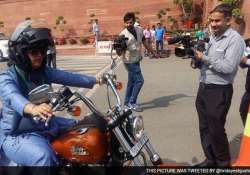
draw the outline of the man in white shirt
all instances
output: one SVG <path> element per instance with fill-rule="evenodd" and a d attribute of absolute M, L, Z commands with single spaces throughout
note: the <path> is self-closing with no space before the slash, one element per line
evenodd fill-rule
<path fill-rule="evenodd" d="M 100 27 L 99 29 L 98 19 L 95 19 L 92 26 L 92 29 L 95 39 L 94 47 L 98 46 L 97 45 L 97 43 L 99 39 Z"/>
<path fill-rule="evenodd" d="M 145 30 L 144 28 L 143 34 L 146 40 L 146 42 L 151 48 L 151 41 L 152 35 L 151 34 L 150 27 L 148 24 Z M 145 56 L 149 56 L 149 54 L 146 48 L 144 52 Z"/>

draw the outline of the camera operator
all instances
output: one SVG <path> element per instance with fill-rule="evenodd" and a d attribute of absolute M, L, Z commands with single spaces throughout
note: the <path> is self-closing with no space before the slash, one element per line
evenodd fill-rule
<path fill-rule="evenodd" d="M 233 93 L 233 81 L 237 72 L 240 61 L 244 51 L 245 45 L 243 38 L 234 30 L 230 26 L 230 22 L 232 17 L 231 6 L 224 4 L 220 4 L 210 12 L 209 24 L 211 29 L 211 34 L 209 43 L 204 54 L 196 49 L 195 52 L 196 59 L 201 60 L 203 64 L 200 71 L 200 83 L 196 101 L 196 107 L 199 119 L 199 126 L 201 142 L 206 159 L 202 163 L 195 165 L 198 167 L 225 167 L 230 166 L 231 157 L 230 159 L 229 145 L 225 129 L 226 116 L 230 107 Z"/>
<path fill-rule="evenodd" d="M 140 91 L 143 85 L 144 81 L 140 66 L 140 62 L 142 59 L 141 49 L 141 45 L 143 44 L 145 48 L 155 56 L 155 54 L 152 49 L 147 43 L 143 34 L 143 29 L 139 26 L 134 26 L 135 20 L 135 14 L 131 12 L 129 12 L 125 14 L 124 18 L 124 22 L 125 28 L 120 34 L 120 36 L 123 35 L 127 38 L 126 43 L 127 48 L 123 51 L 120 53 L 116 53 L 122 57 L 124 64 L 125 67 L 128 72 L 128 79 L 125 97 L 125 100 L 124 105 L 138 112 L 142 112 L 142 108 L 137 104 L 137 98 Z"/>
<path fill-rule="evenodd" d="M 240 66 L 243 68 L 248 68 L 246 79 L 245 86 L 245 92 L 242 97 L 239 111 L 240 113 L 243 124 L 245 126 L 247 116 L 248 112 L 248 110 L 250 102 L 250 58 L 250 39 L 248 39 L 244 42 L 246 43 L 246 48 L 245 57 L 242 58 Z"/>

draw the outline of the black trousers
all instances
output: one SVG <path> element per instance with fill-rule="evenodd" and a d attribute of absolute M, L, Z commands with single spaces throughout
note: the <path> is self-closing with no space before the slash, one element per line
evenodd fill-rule
<path fill-rule="evenodd" d="M 158 54 L 163 51 L 163 40 L 156 40 L 156 50 L 157 54 Z"/>
<path fill-rule="evenodd" d="M 49 67 L 57 68 L 56 67 L 56 54 L 48 54 L 47 57 L 47 63 Z"/>
<path fill-rule="evenodd" d="M 229 147 L 228 139 L 225 131 L 225 127 L 226 117 L 231 104 L 231 101 L 233 93 L 233 89 L 232 85 L 225 85 L 205 84 L 201 83 L 198 92 L 196 100 L 196 107 L 198 114 L 199 119 L 199 123 L 200 137 L 203 150 L 206 158 L 208 162 L 215 163 L 218 167 L 230 166 L 230 160 L 231 162 Z"/>
<path fill-rule="evenodd" d="M 248 110 L 250 102 L 250 93 L 247 92 L 246 91 L 242 97 L 239 111 L 240 113 L 241 118 L 244 126 L 245 126 L 246 121 L 248 112 Z"/>

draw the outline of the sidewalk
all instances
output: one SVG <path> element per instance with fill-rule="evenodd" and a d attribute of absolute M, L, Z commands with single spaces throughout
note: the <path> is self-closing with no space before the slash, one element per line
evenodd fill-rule
<path fill-rule="evenodd" d="M 143 112 L 138 114 L 142 115 L 144 119 L 145 129 L 157 151 L 158 151 L 163 158 L 165 162 L 179 163 L 185 165 L 192 165 L 198 163 L 204 159 L 200 141 L 198 125 L 198 119 L 195 107 L 195 101 L 198 85 L 199 70 L 190 68 L 190 59 L 183 60 L 172 55 L 171 57 L 164 59 L 144 59 L 141 65 L 145 81 L 144 85 L 138 99 L 144 110 Z M 234 94 L 231 107 L 227 118 L 226 129 L 229 139 L 232 158 L 236 158 L 239 148 L 239 134 L 243 132 L 243 128 L 238 110 L 242 93 L 243 95 L 245 78 L 246 73 L 239 69 L 239 71 L 234 84 Z M 102 111 L 106 112 L 108 106 L 106 96 L 105 86 L 101 86 L 92 97 L 93 100 Z M 117 71 L 118 80 L 122 81 L 124 86 L 123 90 L 120 92 L 123 102 L 127 79 L 127 73 L 125 70 L 123 65 L 121 64 Z"/>
<path fill-rule="evenodd" d="M 56 45 L 57 54 L 61 56 L 62 55 L 95 55 L 95 49 L 92 44 L 86 45 L 79 45 L 75 44 L 77 45 Z"/>
<path fill-rule="evenodd" d="M 84 45 L 80 44 L 82 45 L 76 44 L 74 45 L 56 45 L 56 48 L 60 50 L 61 49 L 79 49 L 77 48 L 85 49 L 89 49 L 94 48 L 93 45 L 94 44 L 88 44 Z"/>
<path fill-rule="evenodd" d="M 75 45 L 56 45 L 57 54 L 61 56 L 64 55 L 94 55 L 96 54 L 95 47 L 93 47 L 93 44 L 81 45 L 77 44 Z M 166 47 L 171 50 L 171 53 L 174 53 L 174 49 L 176 47 L 173 45 L 169 45 L 165 44 L 165 48 Z"/>

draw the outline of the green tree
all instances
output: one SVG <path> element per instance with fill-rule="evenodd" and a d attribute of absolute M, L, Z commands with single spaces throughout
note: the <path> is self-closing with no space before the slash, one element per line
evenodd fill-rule
<path fill-rule="evenodd" d="M 241 11 L 241 8 L 240 8 L 243 2 L 243 0 L 218 0 L 224 4 L 227 4 L 231 6 L 232 8 L 232 13 L 233 17 L 237 20 L 239 19 L 243 19 L 244 17 Z"/>
<path fill-rule="evenodd" d="M 165 18 L 164 20 L 163 17 L 168 15 L 168 13 L 170 10 L 170 8 L 165 8 L 167 9 L 160 9 L 157 14 L 156 14 L 161 23 L 165 22 Z"/>
<path fill-rule="evenodd" d="M 58 28 L 62 33 L 65 29 L 65 25 L 67 22 L 63 16 L 58 16 L 55 21 L 56 26 L 54 27 L 57 31 Z"/>
<path fill-rule="evenodd" d="M 193 9 L 193 0 L 173 0 L 174 4 L 176 4 L 180 6 L 182 10 L 183 15 L 186 17 L 191 16 Z"/>

